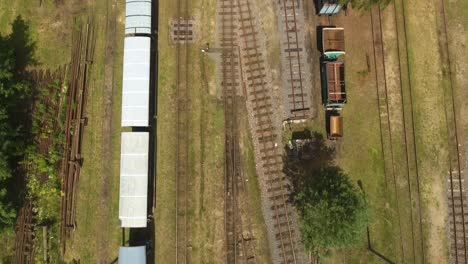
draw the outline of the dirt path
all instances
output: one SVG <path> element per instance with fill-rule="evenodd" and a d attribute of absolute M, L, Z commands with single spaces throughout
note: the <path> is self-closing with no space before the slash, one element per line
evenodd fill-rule
<path fill-rule="evenodd" d="M 113 159 L 112 144 L 112 139 L 113 113 L 112 115 L 113 104 L 114 68 L 114 46 L 116 42 L 116 0 L 107 0 L 107 12 L 106 16 L 107 20 L 106 29 L 104 75 L 104 94 L 103 101 L 104 111 L 102 127 L 102 158 L 104 175 L 103 176 L 103 183 L 101 187 L 101 204 L 104 205 L 109 204 L 110 188 L 110 178 L 113 177 L 112 172 L 112 163 Z M 97 245 L 99 254 L 98 259 L 97 257 L 99 263 L 105 263 L 109 262 L 109 255 L 107 243 L 108 239 L 106 239 L 108 235 L 107 228 L 108 210 L 99 211 L 101 215 L 99 225 L 101 228 L 97 229 L 102 233 L 96 235 L 99 241 Z"/>

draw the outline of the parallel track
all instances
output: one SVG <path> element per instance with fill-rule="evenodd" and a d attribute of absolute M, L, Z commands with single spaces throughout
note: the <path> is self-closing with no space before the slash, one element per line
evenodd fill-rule
<path fill-rule="evenodd" d="M 450 230 L 450 254 L 454 263 L 468 263 L 467 248 L 467 242 L 468 208 L 466 198 L 465 186 L 463 174 L 462 146 L 460 142 L 459 124 L 458 123 L 455 93 L 452 69 L 451 56 L 449 46 L 448 26 L 444 0 L 441 0 L 436 4 L 442 18 L 443 26 L 443 30 L 440 35 L 444 43 L 443 48 L 443 63 L 448 65 L 449 85 L 449 89 L 450 97 L 445 99 L 446 105 L 446 117 L 448 138 L 449 150 L 449 166 L 448 189 L 448 195 Z M 448 99 L 450 105 L 446 104 Z"/>
<path fill-rule="evenodd" d="M 184 38 L 183 42 L 177 40 L 176 47 L 176 93 L 177 103 L 176 126 L 176 175 L 176 228 L 175 263 L 189 263 L 189 225 L 188 221 L 189 195 L 189 182 L 190 178 L 189 171 L 189 82 L 189 57 L 188 38 Z M 189 15 L 189 1 L 185 0 L 182 4 L 182 0 L 178 0 L 177 5 L 177 17 L 178 15 L 177 31 L 181 33 L 181 29 L 187 32 L 183 25 L 187 24 L 182 22 L 183 16 L 188 19 Z"/>
<path fill-rule="evenodd" d="M 237 121 L 237 104 L 236 100 L 239 83 L 239 61 L 237 49 L 237 7 L 233 0 L 225 0 L 220 2 L 221 28 L 221 38 L 222 86 L 224 102 L 225 120 L 225 190 L 224 195 L 225 205 L 224 209 L 225 213 L 224 223 L 226 244 L 226 263 L 238 263 L 238 245 L 237 240 L 239 231 L 242 231 L 239 227 L 240 219 L 238 207 L 237 188 L 237 175 L 240 171 L 239 164 L 239 147 Z"/>
<path fill-rule="evenodd" d="M 396 194 L 398 193 L 397 182 L 397 173 L 395 169 L 396 165 L 393 147 L 394 142 L 392 132 L 392 126 L 390 118 L 391 115 L 389 107 L 386 70 L 382 27 L 381 12 L 379 8 L 374 8 L 370 13 L 370 18 L 372 31 L 373 49 L 373 54 L 375 73 L 376 91 L 379 109 L 379 121 L 382 151 L 384 162 L 386 157 L 390 156 L 390 164 L 384 163 L 384 171 L 387 185 L 388 180 L 387 177 L 387 172 L 389 169 L 393 182 L 393 189 Z M 401 213 L 399 197 L 395 195 L 395 200 L 396 202 L 400 242 L 403 262 L 405 259 L 402 240 L 402 226 L 400 216 Z M 402 109 L 403 117 L 402 119 L 405 142 L 407 137 L 406 132 L 403 104 L 402 100 Z M 409 162 L 408 149 L 406 152 L 407 180 L 409 184 L 409 170 L 408 166 Z M 411 225 L 412 237 L 414 237 L 413 225 L 413 221 L 411 216 Z M 403 98 L 402 90 L 399 91 L 402 98 Z M 388 137 L 389 143 L 384 139 Z M 410 208 L 411 214 L 412 216 L 412 208 Z"/>
<path fill-rule="evenodd" d="M 291 111 L 286 115 L 293 119 L 304 119 L 308 117 L 308 112 L 310 107 L 307 98 L 310 95 L 306 93 L 306 89 L 304 87 L 304 82 L 302 74 L 304 69 L 302 69 L 302 60 L 301 56 L 303 51 L 302 43 L 298 35 L 299 30 L 296 15 L 297 9 L 298 9 L 296 0 L 280 0 L 281 4 L 279 3 L 283 12 L 284 17 L 282 19 L 285 27 L 284 32 L 285 30 L 286 43 L 284 51 L 284 55 L 288 64 L 285 68 L 288 70 L 287 80 L 290 90 L 287 96 L 287 103 L 290 105 L 286 107 Z"/>

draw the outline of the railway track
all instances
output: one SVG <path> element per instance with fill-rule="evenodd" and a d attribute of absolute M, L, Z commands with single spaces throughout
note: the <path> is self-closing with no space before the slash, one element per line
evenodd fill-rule
<path fill-rule="evenodd" d="M 265 57 L 261 50 L 262 41 L 258 31 L 250 0 L 239 0 L 238 5 L 240 28 L 240 42 L 241 64 L 243 68 L 243 74 L 247 99 L 247 106 L 249 110 L 250 122 L 253 132 L 254 144 L 257 155 L 257 163 L 260 168 L 259 175 L 264 186 L 264 197 L 267 197 L 267 214 L 271 216 L 267 221 L 273 254 L 273 261 L 279 263 L 297 263 L 302 261 L 299 250 L 298 239 L 295 226 L 293 209 L 288 202 L 288 182 L 282 171 L 283 167 L 282 152 L 279 142 L 280 138 L 277 125 L 275 119 L 270 87 L 268 85 L 267 71 Z"/>
<path fill-rule="evenodd" d="M 220 40 L 221 48 L 222 87 L 224 100 L 225 122 L 225 185 L 224 198 L 225 204 L 224 209 L 225 216 L 224 216 L 226 263 L 236 263 L 240 262 L 238 258 L 240 254 L 238 244 L 238 233 L 242 231 L 239 225 L 241 221 L 238 208 L 237 185 L 238 175 L 240 173 L 239 162 L 239 147 L 237 123 L 237 93 L 239 86 L 239 63 L 237 37 L 237 28 L 238 24 L 237 13 L 237 7 L 234 0 L 224 0 L 219 2 L 219 9 L 221 20 L 221 36 Z"/>
<path fill-rule="evenodd" d="M 189 103 L 189 55 L 188 38 L 183 36 L 183 39 L 178 39 L 176 43 L 176 93 L 177 103 L 176 126 L 177 139 L 176 140 L 176 197 L 176 228 L 175 263 L 189 263 L 189 222 L 188 218 L 189 198 L 189 182 L 190 178 L 189 163 Z M 178 32 L 187 32 L 188 23 L 184 23 L 189 17 L 189 0 L 177 0 L 177 23 L 176 27 Z"/>
<path fill-rule="evenodd" d="M 310 95 L 306 83 L 305 72 L 308 72 L 305 61 L 304 40 L 301 30 L 304 21 L 299 19 L 304 16 L 300 13 L 302 10 L 299 5 L 299 1 L 295 0 L 279 0 L 277 4 L 279 12 L 279 18 L 281 21 L 283 34 L 282 35 L 283 77 L 287 91 L 285 94 L 286 115 L 288 119 L 301 120 L 308 118 L 310 115 Z"/>
<path fill-rule="evenodd" d="M 466 198 L 465 178 L 463 172 L 464 161 L 463 150 L 463 146 L 461 143 L 461 135 L 457 114 L 457 102 L 455 96 L 452 68 L 451 57 L 449 45 L 448 26 L 444 0 L 436 1 L 436 8 L 442 20 L 442 30 L 439 31 L 442 50 L 442 62 L 448 66 L 449 85 L 448 96 L 445 92 L 445 101 L 446 105 L 445 114 L 447 126 L 449 153 L 449 169 L 447 183 L 447 194 L 449 210 L 449 216 L 450 254 L 452 262 L 457 264 L 468 263 L 467 241 L 468 217 L 468 202 Z"/>
<path fill-rule="evenodd" d="M 406 158 L 408 166 L 411 160 L 414 164 L 414 169 L 416 185 L 416 190 L 417 200 L 414 201 L 417 203 L 417 212 L 419 216 L 416 222 L 419 227 L 419 232 L 421 237 L 419 245 L 414 245 L 414 249 L 413 252 L 416 252 L 419 247 L 421 257 L 420 261 L 424 263 L 425 261 L 425 242 L 422 219 L 421 198 L 420 178 L 416 140 L 416 132 L 415 123 L 414 105 L 411 68 L 409 59 L 410 57 L 408 49 L 409 47 L 406 22 L 405 1 L 401 0 L 401 11 L 403 32 L 399 32 L 396 4 L 395 1 L 393 2 L 394 12 L 394 16 L 396 32 L 398 52 L 400 76 L 402 76 L 401 47 L 399 42 L 404 42 L 404 54 L 406 66 L 406 73 L 408 78 L 407 82 L 408 86 L 409 110 L 409 114 L 405 114 L 405 108 L 403 100 L 402 101 L 403 117 L 402 115 L 405 134 L 404 138 L 405 142 Z M 403 80 L 401 77 L 400 80 L 401 95 L 403 99 Z M 408 145 L 413 145 L 413 151 L 409 150 Z M 411 125 L 406 127 L 406 119 Z"/>
<path fill-rule="evenodd" d="M 416 142 L 413 101 L 413 89 L 411 81 L 411 72 L 409 66 L 409 62 L 408 45 L 406 33 L 405 15 L 404 10 L 401 14 L 402 24 L 397 14 L 395 1 L 393 3 L 393 17 L 395 24 L 398 60 L 398 69 L 400 77 L 398 96 L 401 98 L 401 114 L 397 113 L 393 117 L 390 110 L 389 103 L 389 91 L 387 85 L 387 80 L 382 22 L 382 11 L 378 8 L 373 9 L 371 13 L 371 20 L 374 49 L 374 59 L 376 74 L 375 78 L 377 87 L 377 92 L 382 145 L 385 164 L 386 175 L 391 174 L 393 178 L 393 186 L 398 214 L 399 237 L 403 261 L 424 261 L 425 257 L 424 248 L 424 237 L 422 219 L 420 180 Z M 393 147 L 399 139 L 399 135 L 395 137 L 392 125 L 392 118 L 401 118 L 397 116 L 401 115 L 402 135 L 404 150 L 404 171 L 397 172 L 395 167 L 401 167 L 401 163 L 396 160 Z M 410 220 L 410 228 L 412 240 L 410 254 L 405 254 L 402 231 L 402 226 L 407 224 L 402 222 L 400 215 L 407 210 L 409 210 Z M 412 205 L 408 208 L 401 207 L 400 204 L 397 185 L 399 176 L 406 177 L 409 200 Z M 408 76 L 408 81 L 404 83 L 403 78 L 404 73 Z M 398 29 L 403 27 L 403 33 Z M 404 8 L 403 0 L 400 5 Z"/>
<path fill-rule="evenodd" d="M 225 114 L 225 190 L 224 194 L 225 208 L 225 220 L 224 224 L 225 232 L 225 241 L 226 263 L 257 263 L 255 256 L 255 244 L 252 237 L 251 224 L 249 217 L 243 217 L 240 205 L 240 200 L 246 200 L 244 204 L 248 206 L 249 202 L 246 196 L 248 193 L 247 189 L 244 185 L 244 177 L 241 162 L 240 143 L 239 139 L 238 120 L 239 103 L 238 99 L 241 88 L 241 73 L 239 57 L 238 28 L 239 24 L 238 9 L 238 4 L 236 0 L 220 0 L 218 3 L 218 13 L 221 20 L 220 39 L 222 84 Z"/>
<path fill-rule="evenodd" d="M 381 10 L 378 8 L 374 8 L 370 13 L 370 18 L 372 31 L 373 49 L 373 55 L 375 74 L 376 92 L 379 110 L 379 121 L 382 152 L 384 163 L 384 172 L 386 180 L 386 185 L 389 180 L 388 175 L 392 176 L 393 186 L 393 190 L 396 194 L 398 193 L 397 182 L 397 173 L 395 168 L 396 164 L 395 159 L 395 154 L 393 148 L 394 142 L 392 132 L 392 126 L 390 118 L 391 115 L 389 106 L 387 80 L 384 53 L 384 48 L 381 15 Z M 401 214 L 400 203 L 398 195 L 395 195 L 395 199 L 397 210 L 399 237 L 401 248 L 402 258 L 405 262 L 405 258 L 402 240 L 402 225 L 400 215 Z M 414 238 L 413 225 L 414 225 L 411 216 L 411 225 L 412 235 Z M 408 153 L 406 150 L 406 167 L 409 162 L 408 157 Z M 404 126 L 403 130 L 405 134 L 404 137 L 406 141 L 406 129 Z M 407 178 L 409 183 L 409 168 L 407 171 Z M 403 96 L 402 91 L 399 95 Z M 402 124 L 405 126 L 404 119 Z M 411 214 L 412 215 L 412 208 L 410 208 Z"/>

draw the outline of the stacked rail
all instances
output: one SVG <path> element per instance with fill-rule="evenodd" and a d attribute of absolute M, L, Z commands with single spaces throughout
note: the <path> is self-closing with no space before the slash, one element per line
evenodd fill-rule
<path fill-rule="evenodd" d="M 277 263 L 294 263 L 301 262 L 303 258 L 300 251 L 301 246 L 298 241 L 298 235 L 295 228 L 295 220 L 296 216 L 291 205 L 288 201 L 289 192 L 288 188 L 289 184 L 283 172 L 282 150 L 278 147 L 280 143 L 279 130 L 281 120 L 276 120 L 272 103 L 271 90 L 267 73 L 265 54 L 262 54 L 262 40 L 257 28 L 251 5 L 249 0 L 239 0 L 240 42 L 242 73 L 245 85 L 249 115 L 249 123 L 252 128 L 258 167 L 258 172 L 262 186 L 263 195 L 267 200 L 264 204 L 264 211 L 269 233 L 269 239 L 272 246 L 273 261 Z"/>
<path fill-rule="evenodd" d="M 34 243 L 36 239 L 36 216 L 33 210 L 33 203 L 28 200 L 19 211 L 15 230 L 16 235 L 15 242 L 15 251 L 14 262 L 24 264 L 35 263 L 34 258 L 34 252 L 35 250 Z"/>
<path fill-rule="evenodd" d="M 79 31 L 75 32 L 73 39 L 74 46 L 72 51 L 71 76 L 70 86 L 67 95 L 67 100 L 65 126 L 65 148 L 60 171 L 62 182 L 62 191 L 64 194 L 61 201 L 61 221 L 60 232 L 62 253 L 65 253 L 66 241 L 75 227 L 76 209 L 75 199 L 77 183 L 79 179 L 82 164 L 81 147 L 84 130 L 87 120 L 85 116 L 85 109 L 88 80 L 88 76 L 94 53 L 94 29 L 92 24 L 86 24 L 84 28 Z"/>

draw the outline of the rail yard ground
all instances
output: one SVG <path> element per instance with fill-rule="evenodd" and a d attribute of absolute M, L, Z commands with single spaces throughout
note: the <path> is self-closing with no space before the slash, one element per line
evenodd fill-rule
<path fill-rule="evenodd" d="M 189 1 L 188 18 L 195 20 L 194 33 L 196 37 L 193 44 L 180 44 L 181 62 L 177 62 L 177 44 L 170 41 L 169 25 L 172 20 L 176 20 L 181 13 L 185 19 L 187 10 L 185 1 L 181 1 L 179 12 L 177 1 L 165 1 L 160 3 L 159 34 L 158 120 L 158 128 L 156 200 L 155 220 L 156 224 L 156 237 L 164 237 L 164 239 L 156 239 L 156 258 L 158 262 L 173 263 L 178 258 L 180 262 L 184 259 L 194 263 L 220 263 L 224 261 L 224 148 L 224 113 L 221 88 L 216 85 L 219 80 L 215 80 L 215 57 L 201 52 L 207 43 L 213 44 L 215 40 L 215 27 L 216 1 Z M 252 227 L 256 237 L 258 259 L 263 263 L 269 257 L 261 215 L 257 213 L 260 206 L 258 187 L 255 183 L 255 170 L 251 161 L 247 159 L 251 153 L 251 142 L 245 134 L 242 138 L 246 172 L 248 178 L 249 204 L 254 208 L 247 211 L 251 215 Z M 177 154 L 182 154 L 183 149 L 176 153 L 175 145 L 183 148 L 187 148 L 189 153 L 188 170 L 182 175 L 180 170 L 177 177 L 188 177 L 176 180 L 174 176 L 177 172 Z M 185 118 L 180 122 L 188 125 L 187 136 L 178 137 L 176 122 L 177 118 Z M 182 86 L 187 94 L 187 98 L 176 99 Z M 181 190 L 176 187 L 182 181 L 187 181 L 187 187 Z M 190 59 L 186 62 L 185 51 L 187 45 Z M 183 110 L 178 108 L 178 101 L 184 104 Z M 177 71 L 178 66 L 180 68 L 179 81 Z M 183 200 L 188 199 L 188 204 Z"/>
<path fill-rule="evenodd" d="M 370 233 L 371 245 L 374 250 L 393 261 L 409 263 L 425 261 L 431 263 L 449 263 L 448 212 L 446 194 L 446 186 L 448 171 L 448 152 L 455 147 L 447 143 L 450 136 L 447 132 L 448 121 L 445 117 L 445 110 L 453 117 L 453 110 L 445 108 L 450 102 L 449 71 L 443 55 L 442 35 L 443 23 L 438 2 L 406 1 L 394 1 L 380 14 L 382 26 L 379 30 L 379 13 L 374 10 L 371 14 L 357 14 L 353 10 L 332 20 L 339 26 L 345 27 L 346 33 L 348 103 L 344 109 L 345 125 L 345 136 L 338 145 L 338 162 L 356 181 L 361 180 L 371 206 L 371 218 Z M 439 2 L 446 7 L 448 25 L 449 45 L 453 68 L 455 64 L 458 79 L 454 82 L 455 106 L 458 123 L 466 129 L 466 115 L 462 115 L 464 86 L 460 73 L 466 71 L 466 55 L 461 54 L 467 49 L 454 43 L 466 43 L 466 22 L 456 10 L 463 10 L 461 2 Z M 329 262 L 355 262 L 376 263 L 383 261 L 367 249 L 367 241 L 363 240 L 362 250 L 339 251 Z M 310 126 L 321 129 L 324 123 L 323 113 L 318 113 L 318 119 Z M 383 41 L 378 40 L 381 29 Z M 385 67 L 385 73 L 382 67 L 382 56 Z M 371 18 L 376 25 L 371 25 Z"/>
<path fill-rule="evenodd" d="M 449 263 L 451 235 L 449 168 L 460 162 L 468 181 L 468 146 L 468 88 L 468 2 L 464 0 L 394 0 L 380 12 L 376 8 L 370 12 L 350 9 L 332 17 L 317 17 L 312 1 L 300 1 L 305 12 L 306 50 L 302 53 L 311 71 L 311 118 L 304 123 L 286 126 L 283 131 L 283 141 L 289 140 L 293 131 L 301 131 L 306 128 L 326 135 L 324 110 L 320 99 L 319 52 L 316 46 L 316 25 L 331 23 L 345 28 L 346 44 L 346 79 L 348 102 L 344 108 L 344 137 L 336 142 L 328 142 L 337 149 L 336 163 L 348 173 L 354 182 L 361 181 L 370 207 L 370 251 L 366 236 L 356 248 L 336 251 L 323 263 L 382 263 L 382 257 L 397 263 Z M 221 52 L 201 53 L 207 42 L 215 49 L 218 0 L 182 0 L 159 2 L 157 137 L 155 209 L 155 263 L 172 263 L 186 259 L 192 263 L 224 263 L 226 259 L 224 209 L 225 199 L 225 115 L 219 62 Z M 102 1 L 0 0 L 0 34 L 8 34 L 13 20 L 20 15 L 29 25 L 36 48 L 37 69 L 54 69 L 70 61 L 71 37 L 77 19 L 92 18 L 96 29 L 96 47 L 90 79 L 86 114 L 88 118 L 83 141 L 83 163 L 76 200 L 76 229 L 67 243 L 65 261 L 78 260 L 82 263 L 110 263 L 116 259 L 121 238 L 118 217 L 120 141 L 120 120 L 125 1 L 109 0 Z M 271 251 L 262 208 L 262 200 L 252 137 L 255 133 L 248 122 L 248 111 L 243 104 L 238 111 L 240 162 L 246 185 L 246 196 L 238 203 L 244 218 L 249 218 L 255 244 L 255 263 L 271 263 Z M 272 102 L 279 107 L 273 109 L 278 117 L 283 115 L 281 39 L 275 5 L 278 1 L 248 0 L 256 9 L 256 29 L 262 31 L 272 88 Z M 193 43 L 177 45 L 170 40 L 170 22 L 188 15 L 194 22 L 195 39 Z M 13 250 L 14 234 L 1 234 L 0 245 L 0 264 L 4 255 Z M 460 143 L 461 159 L 457 162 L 453 157 L 458 155 L 455 142 Z M 239 94 L 238 101 L 246 101 L 245 94 Z M 185 172 L 176 167 L 181 164 L 185 166 Z M 458 135 L 453 135 L 456 122 Z"/>

